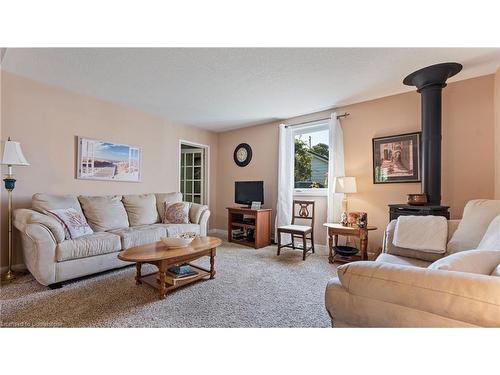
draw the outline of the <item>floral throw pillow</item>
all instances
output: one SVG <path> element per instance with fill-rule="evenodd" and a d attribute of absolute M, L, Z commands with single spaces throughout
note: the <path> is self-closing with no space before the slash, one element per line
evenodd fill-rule
<path fill-rule="evenodd" d="M 186 202 L 177 202 L 173 203 L 169 202 L 165 202 L 165 209 L 163 218 L 162 222 L 165 224 L 185 224 L 189 223 L 189 209 L 190 205 Z"/>
<path fill-rule="evenodd" d="M 93 233 L 93 231 L 88 224 L 86 219 L 84 215 L 73 208 L 69 208 L 67 209 L 58 209 L 48 210 L 63 226 L 65 230 L 65 239 L 75 239 L 84 235 L 91 234 Z"/>

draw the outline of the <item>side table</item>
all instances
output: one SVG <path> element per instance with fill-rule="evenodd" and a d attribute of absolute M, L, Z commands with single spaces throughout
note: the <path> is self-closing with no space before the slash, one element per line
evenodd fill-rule
<path fill-rule="evenodd" d="M 325 223 L 324 226 L 328 229 L 329 243 L 329 263 L 334 263 L 335 261 L 346 262 L 357 260 L 368 260 L 367 248 L 368 240 L 368 232 L 378 229 L 374 226 L 368 226 L 363 228 L 344 226 L 339 223 Z M 359 256 L 358 254 L 351 256 L 341 256 L 335 252 L 334 247 L 338 245 L 338 236 L 340 235 L 358 237 L 360 240 Z"/>

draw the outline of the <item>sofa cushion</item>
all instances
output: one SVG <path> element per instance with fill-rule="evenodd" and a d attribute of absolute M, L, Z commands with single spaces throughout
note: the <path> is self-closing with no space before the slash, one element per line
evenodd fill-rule
<path fill-rule="evenodd" d="M 160 220 L 163 218 L 165 209 L 165 203 L 168 202 L 181 202 L 182 200 L 182 193 L 178 192 L 174 192 L 170 193 L 155 193 L 157 209 L 160 219 Z"/>
<path fill-rule="evenodd" d="M 65 233 L 65 239 L 75 239 L 79 237 L 93 233 L 92 229 L 90 228 L 84 215 L 80 212 L 72 208 L 65 209 L 61 209 L 49 210 L 49 213 L 53 215 L 64 227 Z"/>
<path fill-rule="evenodd" d="M 186 202 L 182 202 L 170 203 L 166 202 L 165 205 L 165 210 L 164 215 L 162 219 L 162 223 L 167 224 L 189 224 L 189 213 L 190 203 Z"/>
<path fill-rule="evenodd" d="M 85 215 L 89 224 L 94 231 L 99 232 L 128 227 L 129 223 L 127 213 L 121 200 L 122 196 L 116 195 L 118 196 L 80 196 L 78 197 Z"/>
<path fill-rule="evenodd" d="M 431 264 L 428 268 L 441 270 L 462 272 L 487 275 L 491 274 L 495 268 L 500 262 L 500 251 L 478 250 L 470 250 L 452 254 L 437 261 Z"/>
<path fill-rule="evenodd" d="M 114 234 L 103 232 L 95 233 L 77 238 L 73 240 L 66 240 L 58 244 L 56 248 L 56 260 L 60 262 L 68 260 L 82 258 L 120 251 L 121 247 L 120 237 Z"/>
<path fill-rule="evenodd" d="M 376 262 L 381 262 L 395 264 L 408 266 L 412 266 L 424 268 L 428 267 L 431 263 L 431 262 L 423 260 L 401 256 L 384 253 L 382 253 L 377 257 Z"/>
<path fill-rule="evenodd" d="M 494 269 L 490 275 L 493 276 L 495 276 L 500 277 L 500 262 Z"/>
<path fill-rule="evenodd" d="M 72 208 L 81 213 L 82 213 L 82 209 L 79 202 L 77 197 L 74 195 L 53 195 L 49 194 L 37 193 L 32 196 L 32 209 L 42 213 L 47 214 L 49 210 L 59 209 L 63 209 Z"/>
<path fill-rule="evenodd" d="M 497 215 L 490 223 L 486 232 L 478 245 L 477 249 L 486 250 L 500 250 L 500 215 Z"/>
<path fill-rule="evenodd" d="M 166 235 L 170 237 L 175 236 L 176 236 L 182 233 L 191 232 L 195 233 L 199 235 L 200 233 L 200 225 L 196 224 L 157 224 L 157 226 L 160 226 L 166 229 Z"/>
<path fill-rule="evenodd" d="M 136 246 L 142 245 L 159 241 L 162 237 L 166 236 L 166 228 L 159 225 L 145 225 L 147 226 L 135 227 L 131 227 L 113 230 L 109 232 L 115 234 L 119 236 L 121 240 L 121 245 L 122 249 L 127 249 Z"/>
<path fill-rule="evenodd" d="M 463 217 L 459 224 L 457 229 L 448 243 L 447 248 L 448 253 L 453 253 L 466 250 L 476 249 L 484 235 L 490 223 L 496 216 L 500 214 L 500 200 L 493 200 L 479 199 L 469 201 L 464 208 Z"/>
<path fill-rule="evenodd" d="M 159 216 L 156 205 L 156 198 L 154 194 L 142 194 L 138 195 L 124 195 L 122 199 L 125 209 L 127 213 L 130 226 L 148 225 L 159 222 Z"/>

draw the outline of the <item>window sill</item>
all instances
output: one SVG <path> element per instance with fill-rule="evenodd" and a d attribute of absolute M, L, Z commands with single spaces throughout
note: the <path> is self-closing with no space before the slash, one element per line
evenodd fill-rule
<path fill-rule="evenodd" d="M 320 188 L 316 189 L 294 189 L 293 195 L 296 196 L 322 196 L 326 197 L 328 194 L 328 189 Z"/>

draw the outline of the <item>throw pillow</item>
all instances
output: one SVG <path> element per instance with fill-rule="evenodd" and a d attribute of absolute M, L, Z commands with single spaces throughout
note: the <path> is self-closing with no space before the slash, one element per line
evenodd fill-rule
<path fill-rule="evenodd" d="M 173 203 L 165 202 L 165 209 L 163 219 L 163 224 L 185 224 L 189 223 L 189 210 L 190 204 L 186 202 L 179 202 Z"/>
<path fill-rule="evenodd" d="M 463 217 L 452 237 L 448 243 L 447 248 L 448 253 L 452 253 L 477 248 L 487 229 L 492 220 L 498 215 L 500 214 L 500 200 L 494 200 L 478 199 L 469 201 L 464 208 Z"/>
<path fill-rule="evenodd" d="M 486 250 L 500 250 L 500 215 L 498 215 L 490 223 L 486 232 L 478 246 L 477 249 Z"/>
<path fill-rule="evenodd" d="M 82 207 L 84 214 L 87 219 L 89 224 L 94 231 L 98 232 L 116 229 L 125 228 L 129 226 L 129 222 L 126 210 L 122 202 L 122 198 L 121 194 L 116 196 L 80 196 L 78 197 Z"/>
<path fill-rule="evenodd" d="M 495 267 L 497 266 L 500 261 L 500 251 L 478 250 L 470 250 L 452 254 L 446 257 L 440 259 L 428 266 L 428 269 L 432 269 L 463 272 L 479 274 L 490 275 Z"/>
<path fill-rule="evenodd" d="M 49 213 L 58 220 L 60 221 L 65 229 L 65 239 L 75 239 L 84 235 L 91 234 L 93 233 L 93 231 L 88 224 L 84 215 L 73 208 L 69 208 L 65 209 L 60 209 L 48 210 Z"/>
<path fill-rule="evenodd" d="M 161 219 L 163 219 L 165 212 L 165 204 L 166 202 L 171 203 L 178 202 L 182 202 L 182 193 L 178 192 L 174 192 L 170 193 L 155 193 L 157 209 L 159 215 Z"/>
<path fill-rule="evenodd" d="M 148 225 L 159 222 L 159 217 L 156 205 L 156 198 L 154 194 L 138 194 L 136 195 L 123 195 L 122 201 L 127 212 L 130 226 Z"/>
<path fill-rule="evenodd" d="M 492 276 L 496 276 L 500 277 L 500 264 L 498 264 L 490 275 Z"/>

